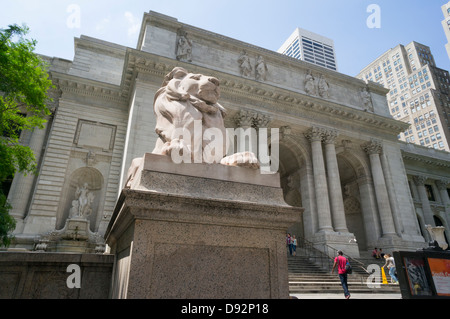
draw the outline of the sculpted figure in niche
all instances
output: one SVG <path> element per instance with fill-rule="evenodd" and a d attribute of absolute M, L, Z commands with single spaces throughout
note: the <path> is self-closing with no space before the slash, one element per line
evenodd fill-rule
<path fill-rule="evenodd" d="M 184 30 L 180 29 L 178 33 L 178 39 L 177 43 L 176 56 L 177 60 L 192 62 L 192 42 L 188 39 L 187 34 Z"/>
<path fill-rule="evenodd" d="M 154 102 L 154 110 L 156 118 L 156 126 L 155 130 L 158 137 L 153 153 L 162 155 L 171 156 L 172 159 L 182 157 L 184 163 L 220 163 L 224 165 L 246 167 L 256 169 L 260 168 L 257 157 L 253 153 L 247 152 L 239 153 L 224 157 L 227 153 L 226 146 L 226 131 L 224 123 L 226 111 L 218 102 L 220 95 L 220 84 L 218 79 L 200 74 L 193 74 L 180 67 L 175 67 L 165 78 L 162 86 L 155 95 Z M 132 180 L 140 165 L 142 157 L 134 160 L 128 172 L 126 187 L 130 187 Z M 207 132 L 217 133 L 209 138 Z M 219 135 L 223 140 L 216 140 Z"/>
<path fill-rule="evenodd" d="M 361 93 L 361 97 L 363 104 L 364 110 L 366 111 L 370 110 L 373 111 L 373 108 L 372 99 L 367 87 L 366 87 L 362 89 Z"/>
<path fill-rule="evenodd" d="M 69 218 L 73 218 L 78 217 L 79 211 L 79 201 L 77 200 L 73 200 L 72 202 L 72 206 L 69 212 Z"/>
<path fill-rule="evenodd" d="M 251 76 L 252 70 L 252 66 L 249 58 L 246 51 L 244 50 L 243 50 L 238 60 L 241 75 L 244 76 L 248 77 Z"/>
<path fill-rule="evenodd" d="M 78 203 L 79 204 L 77 204 L 73 205 L 72 209 L 73 209 L 78 205 L 78 213 L 76 217 L 82 217 L 86 218 L 87 217 L 92 213 L 92 209 L 91 206 L 94 200 L 95 196 L 92 192 L 90 192 L 88 187 L 88 183 L 83 183 L 85 184 L 81 187 L 77 187 L 75 195 L 77 199 Z M 72 214 L 72 210 L 71 211 Z"/>
<path fill-rule="evenodd" d="M 265 81 L 266 79 L 267 71 L 268 69 L 264 59 L 262 56 L 258 56 L 258 57 L 255 68 L 256 78 L 256 80 L 260 80 Z"/>
<path fill-rule="evenodd" d="M 308 94 L 312 95 L 316 95 L 315 79 L 312 74 L 311 70 L 308 70 L 308 72 L 305 78 L 305 92 Z"/>
<path fill-rule="evenodd" d="M 319 81 L 318 84 L 319 95 L 323 98 L 329 98 L 329 85 L 325 79 L 324 79 L 323 75 L 320 75 Z"/>

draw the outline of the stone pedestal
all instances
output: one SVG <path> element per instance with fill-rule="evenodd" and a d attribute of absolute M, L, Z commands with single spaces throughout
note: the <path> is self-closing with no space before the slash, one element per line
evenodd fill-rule
<path fill-rule="evenodd" d="M 440 226 L 436 227 L 432 227 L 431 225 L 426 225 L 426 228 L 430 235 L 433 241 L 436 241 L 441 249 L 445 251 L 448 247 L 448 244 L 447 244 L 444 232 L 445 232 L 445 227 Z"/>
<path fill-rule="evenodd" d="M 36 251 L 68 253 L 78 253 L 82 254 L 93 253 L 105 253 L 105 244 L 103 239 L 96 233 L 90 232 L 90 223 L 86 218 L 80 217 L 68 218 L 67 220 L 63 229 L 50 232 L 40 237 L 35 247 Z"/>
<path fill-rule="evenodd" d="M 107 243 L 116 257 L 112 294 L 112 298 L 153 298 L 198 299 L 210 298 L 240 299 L 289 298 L 285 238 L 287 227 L 300 220 L 302 209 L 291 207 L 284 202 L 278 175 L 262 175 L 256 170 L 219 165 L 195 164 L 174 164 L 169 157 L 146 154 L 130 188 L 123 189 L 105 236 Z"/>

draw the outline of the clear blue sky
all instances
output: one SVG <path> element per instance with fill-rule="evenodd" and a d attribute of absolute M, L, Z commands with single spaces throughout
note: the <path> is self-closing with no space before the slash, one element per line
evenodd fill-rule
<path fill-rule="evenodd" d="M 339 71 L 348 75 L 355 76 L 368 64 L 389 49 L 399 44 L 407 44 L 414 41 L 430 46 L 438 67 L 450 70 L 450 61 L 445 50 L 446 38 L 440 22 L 444 19 L 440 7 L 449 0 L 221 0 L 217 1 L 205 0 L 134 0 L 130 1 L 100 0 L 44 0 L 40 1 L 23 0 L 3 1 L 0 12 L 0 29 L 14 23 L 29 25 L 31 30 L 30 37 L 38 41 L 37 53 L 73 60 L 73 39 L 81 34 L 135 48 L 144 12 L 154 11 L 174 17 L 182 22 L 271 50 L 276 51 L 297 26 L 330 38 L 335 41 Z M 381 28 L 368 28 L 366 21 L 371 14 L 367 9 L 370 4 L 377 4 L 381 10 Z M 80 10 L 80 26 L 76 27 L 67 23 L 74 11 L 67 12 L 71 5 L 76 5 Z"/>

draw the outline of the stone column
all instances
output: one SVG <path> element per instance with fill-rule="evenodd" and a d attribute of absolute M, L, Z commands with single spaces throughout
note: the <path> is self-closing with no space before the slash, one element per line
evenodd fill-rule
<path fill-rule="evenodd" d="M 435 228 L 435 223 L 433 217 L 433 213 L 431 207 L 425 187 L 425 182 L 428 178 L 425 176 L 414 176 L 413 178 L 414 182 L 417 187 L 419 193 L 419 197 L 422 204 L 422 208 L 424 216 L 424 221 L 425 225 L 430 225 Z"/>
<path fill-rule="evenodd" d="M 334 230 L 338 232 L 343 232 L 347 233 L 348 231 L 346 223 L 345 212 L 344 208 L 342 190 L 336 154 L 335 143 L 338 133 L 335 131 L 328 131 L 324 133 L 325 154 L 327 171 L 329 191 L 330 198 L 331 212 L 333 222 Z"/>
<path fill-rule="evenodd" d="M 323 130 L 314 127 L 308 131 L 305 135 L 311 142 L 312 154 L 313 170 L 316 200 L 318 216 L 319 232 L 333 232 L 329 200 L 327 182 L 322 148 Z"/>
<path fill-rule="evenodd" d="M 450 199 L 447 190 L 447 188 L 450 182 L 449 180 L 438 180 L 437 182 L 436 180 L 436 185 L 440 193 L 441 200 L 444 207 L 445 212 L 444 216 L 446 225 L 443 226 L 447 226 L 445 232 L 448 239 L 450 236 L 450 230 L 448 226 L 450 225 Z"/>
<path fill-rule="evenodd" d="M 391 209 L 384 175 L 381 163 L 380 156 L 382 149 L 381 143 L 374 141 L 370 141 L 372 142 L 367 143 L 362 146 L 363 150 L 369 155 L 371 168 L 375 191 L 382 229 L 383 236 L 392 237 L 397 236 Z"/>
<path fill-rule="evenodd" d="M 394 223 L 397 235 L 401 236 L 401 234 L 404 230 L 402 222 L 399 215 L 399 211 L 396 192 L 393 182 L 389 166 L 389 163 L 385 153 L 384 152 L 380 156 L 382 168 L 383 170 L 386 182 L 386 185 L 390 202 L 390 205 L 392 212 Z"/>
<path fill-rule="evenodd" d="M 373 187 L 373 182 L 370 177 L 365 175 L 360 175 L 357 180 L 359 188 L 361 202 L 361 206 L 364 225 L 365 227 L 366 239 L 368 247 L 370 247 L 376 244 L 382 233 L 380 228 L 379 217 L 376 211 L 376 202 L 375 193 Z"/>
<path fill-rule="evenodd" d="M 449 181 L 445 180 L 438 180 L 437 182 L 436 180 L 436 185 L 440 193 L 441 200 L 446 210 L 446 211 L 450 208 L 448 207 L 450 204 L 450 199 L 448 195 L 447 188 Z"/>

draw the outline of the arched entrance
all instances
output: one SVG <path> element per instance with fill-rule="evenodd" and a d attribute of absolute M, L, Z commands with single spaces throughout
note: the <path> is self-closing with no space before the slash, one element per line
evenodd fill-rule
<path fill-rule="evenodd" d="M 279 149 L 279 164 L 280 184 L 283 190 L 284 198 L 287 204 L 296 207 L 305 207 L 302 197 L 302 187 L 301 183 L 302 175 L 302 169 L 304 168 L 305 164 L 304 156 L 299 146 L 289 138 L 286 138 L 278 145 Z M 305 237 L 305 228 L 303 214 L 301 219 L 291 227 L 289 228 L 288 232 L 299 237 Z"/>
<path fill-rule="evenodd" d="M 345 216 L 348 232 L 354 234 L 360 252 L 369 250 L 367 239 L 360 193 L 358 181 L 359 175 L 365 171 L 360 161 L 353 155 L 348 152 L 344 152 L 337 155 L 338 166 L 342 190 Z"/>

